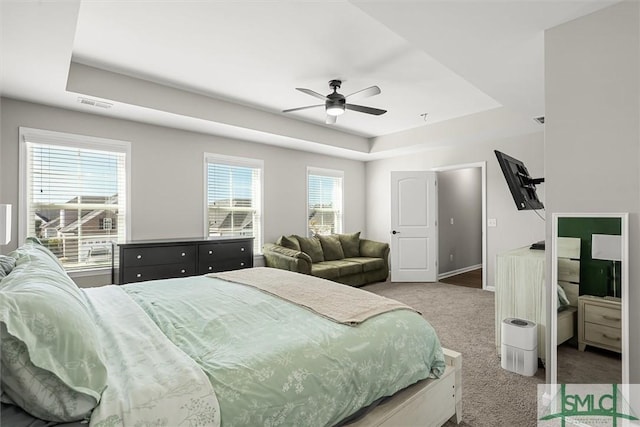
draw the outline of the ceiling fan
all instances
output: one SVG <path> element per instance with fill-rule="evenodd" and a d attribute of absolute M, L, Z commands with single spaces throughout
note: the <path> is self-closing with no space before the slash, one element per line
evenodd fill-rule
<path fill-rule="evenodd" d="M 312 90 L 303 88 L 295 88 L 299 91 L 323 100 L 325 104 L 320 104 L 283 110 L 284 113 L 302 110 L 324 106 L 326 111 L 326 123 L 331 124 L 336 123 L 337 116 L 343 114 L 346 109 L 374 115 L 381 115 L 387 112 L 385 110 L 347 103 L 347 99 L 350 101 L 354 99 L 359 99 L 376 95 L 382 92 L 378 86 L 372 86 L 345 96 L 336 91 L 341 87 L 342 80 L 330 80 L 329 85 L 334 91 L 326 96 Z"/>

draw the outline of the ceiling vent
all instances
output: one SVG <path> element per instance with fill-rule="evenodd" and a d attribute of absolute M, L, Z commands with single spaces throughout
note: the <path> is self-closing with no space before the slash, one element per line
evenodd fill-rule
<path fill-rule="evenodd" d="M 540 124 L 544 124 L 545 120 L 545 117 L 543 116 L 539 116 L 541 117 L 537 117 L 533 119 Z"/>
<path fill-rule="evenodd" d="M 114 104 L 106 102 L 92 99 L 83 97 L 78 97 L 78 102 L 84 105 L 86 105 L 100 108 L 107 109 L 111 108 Z"/>

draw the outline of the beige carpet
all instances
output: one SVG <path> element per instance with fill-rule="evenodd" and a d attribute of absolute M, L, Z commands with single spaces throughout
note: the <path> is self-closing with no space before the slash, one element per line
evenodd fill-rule
<path fill-rule="evenodd" d="M 462 385 L 463 389 L 463 422 L 460 426 L 485 427 L 524 427 L 536 425 L 537 411 L 537 385 L 545 382 L 545 369 L 539 369 L 535 377 L 525 377 L 502 369 L 495 347 L 494 320 L 494 296 L 492 292 L 440 283 L 398 283 L 384 282 L 369 285 L 362 288 L 377 294 L 396 299 L 409 305 L 420 311 L 436 330 L 443 346 L 462 353 L 463 359 Z"/>

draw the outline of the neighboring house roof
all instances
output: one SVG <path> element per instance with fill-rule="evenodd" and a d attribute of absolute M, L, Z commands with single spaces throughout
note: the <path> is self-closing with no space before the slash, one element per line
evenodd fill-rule
<path fill-rule="evenodd" d="M 251 199 L 234 199 L 232 200 L 226 199 L 216 201 L 216 205 L 209 205 L 209 220 L 212 221 L 211 228 L 219 230 L 235 230 L 249 228 L 252 226 L 253 216 L 253 211 L 246 211 L 230 210 L 237 207 L 251 207 Z"/>
<path fill-rule="evenodd" d="M 71 222 L 59 229 L 63 233 L 70 233 L 75 231 L 82 225 L 104 213 L 105 209 L 100 209 L 92 210 L 85 214 L 78 220 L 77 215 L 78 210 L 69 209 L 65 211 L 66 220 Z M 49 228 L 60 228 L 60 210 L 44 210 L 46 211 L 36 212 L 36 215 L 41 218 L 45 218 L 44 212 L 49 216 L 54 218 L 40 225 L 42 229 Z M 80 202 L 83 204 L 116 204 L 118 199 L 117 194 L 112 196 L 111 196 L 105 200 L 105 196 L 82 196 Z M 79 205 L 79 198 L 76 197 L 66 202 L 66 204 L 73 205 Z"/>

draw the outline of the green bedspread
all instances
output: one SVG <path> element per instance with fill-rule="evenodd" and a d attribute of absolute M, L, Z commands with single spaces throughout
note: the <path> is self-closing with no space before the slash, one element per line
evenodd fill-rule
<path fill-rule="evenodd" d="M 390 395 L 424 378 L 438 376 L 445 370 L 444 357 L 437 336 L 429 324 L 417 313 L 407 310 L 399 310 L 376 316 L 357 326 L 347 326 L 333 322 L 296 305 L 253 288 L 208 277 L 201 276 L 126 285 L 122 287 L 145 311 L 170 340 L 200 365 L 212 383 L 220 405 L 222 427 L 259 426 L 331 426 L 379 398 Z"/>

